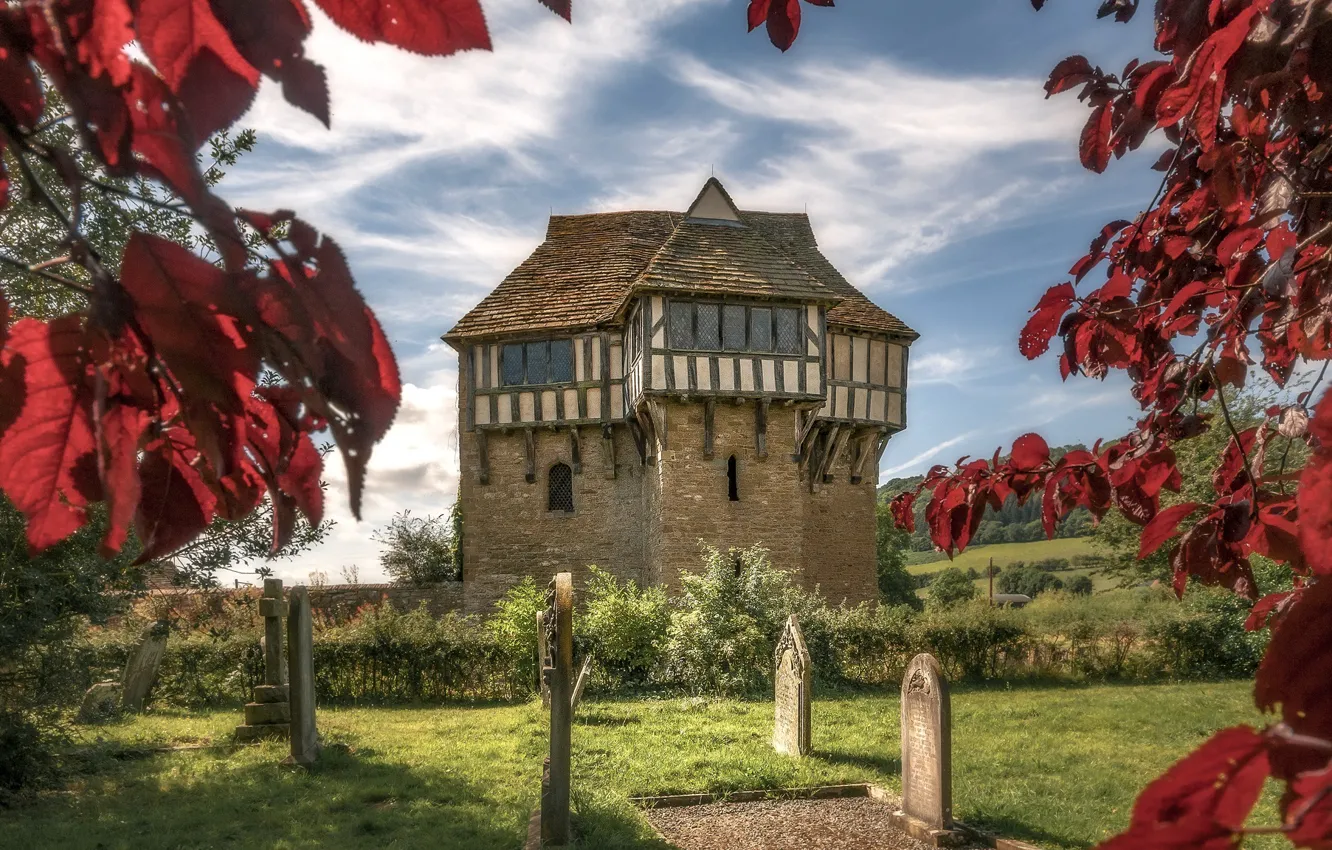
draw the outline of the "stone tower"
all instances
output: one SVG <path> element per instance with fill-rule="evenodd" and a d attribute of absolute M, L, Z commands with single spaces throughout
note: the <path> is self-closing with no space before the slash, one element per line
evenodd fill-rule
<path fill-rule="evenodd" d="M 464 523 L 464 589 L 468 610 L 482 610 L 527 574 L 542 582 L 563 569 L 582 581 L 590 563 L 640 583 L 678 588 L 680 573 L 700 568 L 699 541 L 723 548 L 759 544 L 771 550 L 773 562 L 834 602 L 875 598 L 875 502 L 879 459 L 891 435 L 906 426 L 907 349 L 918 334 L 853 288 L 820 252 L 805 214 L 740 211 L 718 181 L 711 178 L 686 212 L 642 211 L 550 217 L 545 242 L 442 338 L 459 353 L 460 492 Z"/>

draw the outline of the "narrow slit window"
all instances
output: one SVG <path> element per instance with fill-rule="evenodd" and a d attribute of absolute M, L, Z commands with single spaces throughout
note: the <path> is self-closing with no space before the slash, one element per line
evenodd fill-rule
<path fill-rule="evenodd" d="M 728 496 L 730 501 L 739 501 L 738 488 L 737 461 L 735 455 L 731 455 L 728 459 L 727 464 L 728 490 Z"/>
<path fill-rule="evenodd" d="M 572 471 L 570 467 L 563 463 L 558 463 L 550 468 L 548 479 L 548 510 L 554 512 L 572 513 L 574 509 L 573 496 Z"/>

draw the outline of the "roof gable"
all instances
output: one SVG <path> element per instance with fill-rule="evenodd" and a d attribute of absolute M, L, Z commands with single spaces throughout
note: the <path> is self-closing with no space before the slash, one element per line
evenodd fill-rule
<path fill-rule="evenodd" d="M 714 177 L 710 177 L 686 212 L 685 219 L 698 223 L 742 225 L 740 212 L 720 182 Z"/>

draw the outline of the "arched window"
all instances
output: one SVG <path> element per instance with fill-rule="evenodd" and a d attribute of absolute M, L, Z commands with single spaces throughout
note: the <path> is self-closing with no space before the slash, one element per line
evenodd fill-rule
<path fill-rule="evenodd" d="M 572 477 L 572 469 L 564 463 L 557 463 L 549 469 L 548 482 L 548 511 L 574 512 Z"/>
<path fill-rule="evenodd" d="M 730 501 L 739 501 L 738 489 L 737 460 L 735 455 L 731 455 L 727 461 L 728 495 Z"/>

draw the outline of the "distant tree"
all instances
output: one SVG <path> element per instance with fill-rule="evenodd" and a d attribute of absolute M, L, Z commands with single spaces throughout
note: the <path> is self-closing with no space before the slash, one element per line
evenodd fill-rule
<path fill-rule="evenodd" d="M 395 515 L 386 526 L 371 533 L 373 539 L 385 547 L 380 558 L 380 564 L 395 584 L 425 584 L 444 581 L 458 580 L 460 576 L 459 542 L 454 535 L 455 523 L 444 515 L 413 517 L 408 509 Z"/>
<path fill-rule="evenodd" d="M 918 610 L 924 605 L 916 593 L 917 584 L 906 568 L 906 552 L 910 542 L 910 535 L 895 528 L 887 503 L 879 502 L 876 507 L 876 571 L 880 602 L 886 605 L 907 605 Z"/>
<path fill-rule="evenodd" d="M 955 567 L 950 567 L 937 574 L 929 587 L 930 602 L 936 607 L 941 608 L 950 607 L 958 603 L 974 599 L 978 593 L 976 586 L 966 573 Z"/>
<path fill-rule="evenodd" d="M 997 578 L 996 585 L 999 592 L 1009 594 L 1022 594 L 1033 598 L 1045 591 L 1063 589 L 1064 585 L 1060 579 L 1035 565 L 1025 565 L 1019 569 L 1011 568 Z"/>
<path fill-rule="evenodd" d="M 1066 585 L 1066 589 L 1071 593 L 1077 595 L 1090 595 L 1094 589 L 1094 583 L 1090 576 L 1086 575 L 1079 575 L 1071 578 Z"/>

